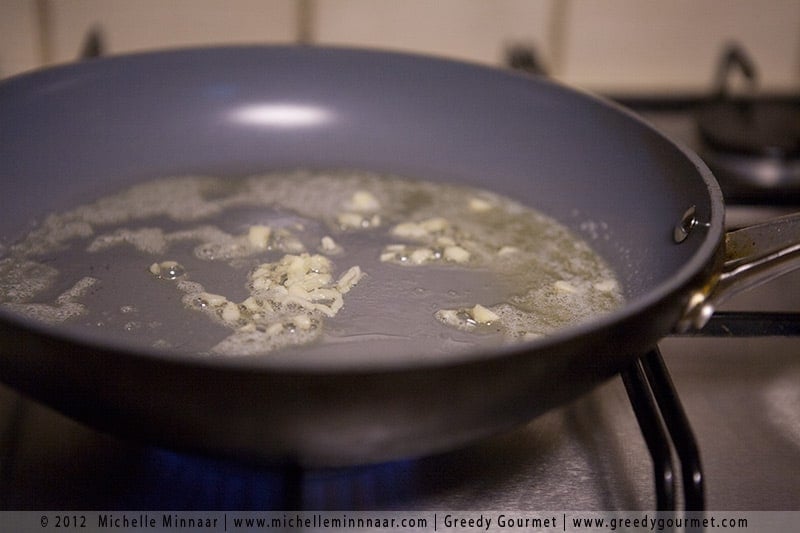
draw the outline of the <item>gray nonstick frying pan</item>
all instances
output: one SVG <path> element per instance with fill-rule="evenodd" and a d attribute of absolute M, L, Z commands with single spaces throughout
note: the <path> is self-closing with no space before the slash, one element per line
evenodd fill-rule
<path fill-rule="evenodd" d="M 373 51 L 303 47 L 234 47 L 172 51 L 113 57 L 38 71 L 0 82 L 0 255 L 46 213 L 62 210 L 146 179 L 182 174 L 243 175 L 290 168 L 354 168 L 478 186 L 509 196 L 548 214 L 586 238 L 617 272 L 627 301 L 620 309 L 532 341 L 490 350 L 478 349 L 431 358 L 380 353 L 353 359 L 338 354 L 316 359 L 198 357 L 178 350 L 151 351 L 27 320 L 0 307 L 0 379 L 23 393 L 89 425 L 125 437 L 172 448 L 259 461 L 292 461 L 312 465 L 359 464 L 444 451 L 513 427 L 578 396 L 620 371 L 672 331 L 701 327 L 724 297 L 797 265 L 798 221 L 792 217 L 726 235 L 723 226 L 725 204 L 713 176 L 695 155 L 669 141 L 640 120 L 612 104 L 547 81 L 515 73 L 434 58 Z M 236 120 L 238 110 L 255 105 L 278 105 L 301 111 L 296 119 L 277 124 Z"/>

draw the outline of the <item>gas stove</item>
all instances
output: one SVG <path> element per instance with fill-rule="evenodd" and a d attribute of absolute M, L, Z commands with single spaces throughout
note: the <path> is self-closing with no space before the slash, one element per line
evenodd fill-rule
<path fill-rule="evenodd" d="M 664 338 L 657 351 L 643 357 L 641 363 L 570 404 L 549 412 L 512 431 L 445 454 L 345 469 L 303 469 L 290 465 L 262 466 L 189 455 L 121 439 L 87 428 L 0 385 L 0 509 L 275 510 L 298 509 L 329 510 L 521 510 L 568 509 L 592 511 L 673 508 L 736 510 L 800 510 L 800 343 L 799 272 L 732 298 L 700 335 Z M 751 91 L 744 100 L 725 92 L 731 69 L 740 69 L 749 80 L 752 66 L 742 52 L 734 49 L 722 61 L 717 89 L 708 95 L 614 98 L 670 137 L 698 152 L 718 174 L 728 202 L 727 225 L 732 228 L 800 209 L 797 180 L 796 122 L 788 121 L 789 140 L 761 132 L 766 148 L 736 145 L 754 138 L 746 133 L 748 125 L 759 128 L 782 113 L 800 110 L 800 97 L 762 97 Z M 730 124 L 739 120 L 746 132 L 731 135 Z M 754 168 L 768 168 L 767 177 L 745 174 Z M 676 484 L 665 483 L 665 477 L 678 479 Z"/>

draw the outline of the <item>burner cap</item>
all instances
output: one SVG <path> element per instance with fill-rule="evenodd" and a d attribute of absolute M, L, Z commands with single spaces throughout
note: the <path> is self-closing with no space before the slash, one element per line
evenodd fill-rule
<path fill-rule="evenodd" d="M 724 100 L 709 105 L 702 108 L 697 118 L 698 129 L 703 140 L 711 149 L 725 152 L 763 157 L 788 159 L 800 156 L 800 103 L 760 100 L 742 101 Z"/>

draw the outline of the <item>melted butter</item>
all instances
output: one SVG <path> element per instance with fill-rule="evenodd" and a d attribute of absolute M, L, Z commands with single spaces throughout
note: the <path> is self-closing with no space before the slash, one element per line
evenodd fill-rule
<path fill-rule="evenodd" d="M 101 330 L 140 346 L 176 349 L 193 353 L 252 356 L 278 352 L 302 355 L 302 351 L 350 342 L 368 355 L 378 357 L 387 338 L 429 353 L 531 339 L 613 309 L 622 303 L 621 288 L 610 268 L 588 245 L 559 224 L 536 211 L 485 190 L 358 172 L 296 172 L 231 179 L 201 177 L 167 178 L 146 183 L 65 212 L 52 214 L 34 231 L 12 246 L 0 263 L 0 305 L 39 320 L 79 329 Z"/>

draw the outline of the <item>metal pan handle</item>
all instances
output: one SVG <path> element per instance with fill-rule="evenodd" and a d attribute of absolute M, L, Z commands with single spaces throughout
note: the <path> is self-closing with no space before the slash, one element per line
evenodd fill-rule
<path fill-rule="evenodd" d="M 800 268 L 800 213 L 796 213 L 730 232 L 725 235 L 724 248 L 724 260 L 721 270 L 715 274 L 706 286 L 692 294 L 683 318 L 676 326 L 676 331 L 682 333 L 692 329 L 701 329 L 706 324 L 720 304 L 736 294 L 769 281 L 789 272 Z"/>

